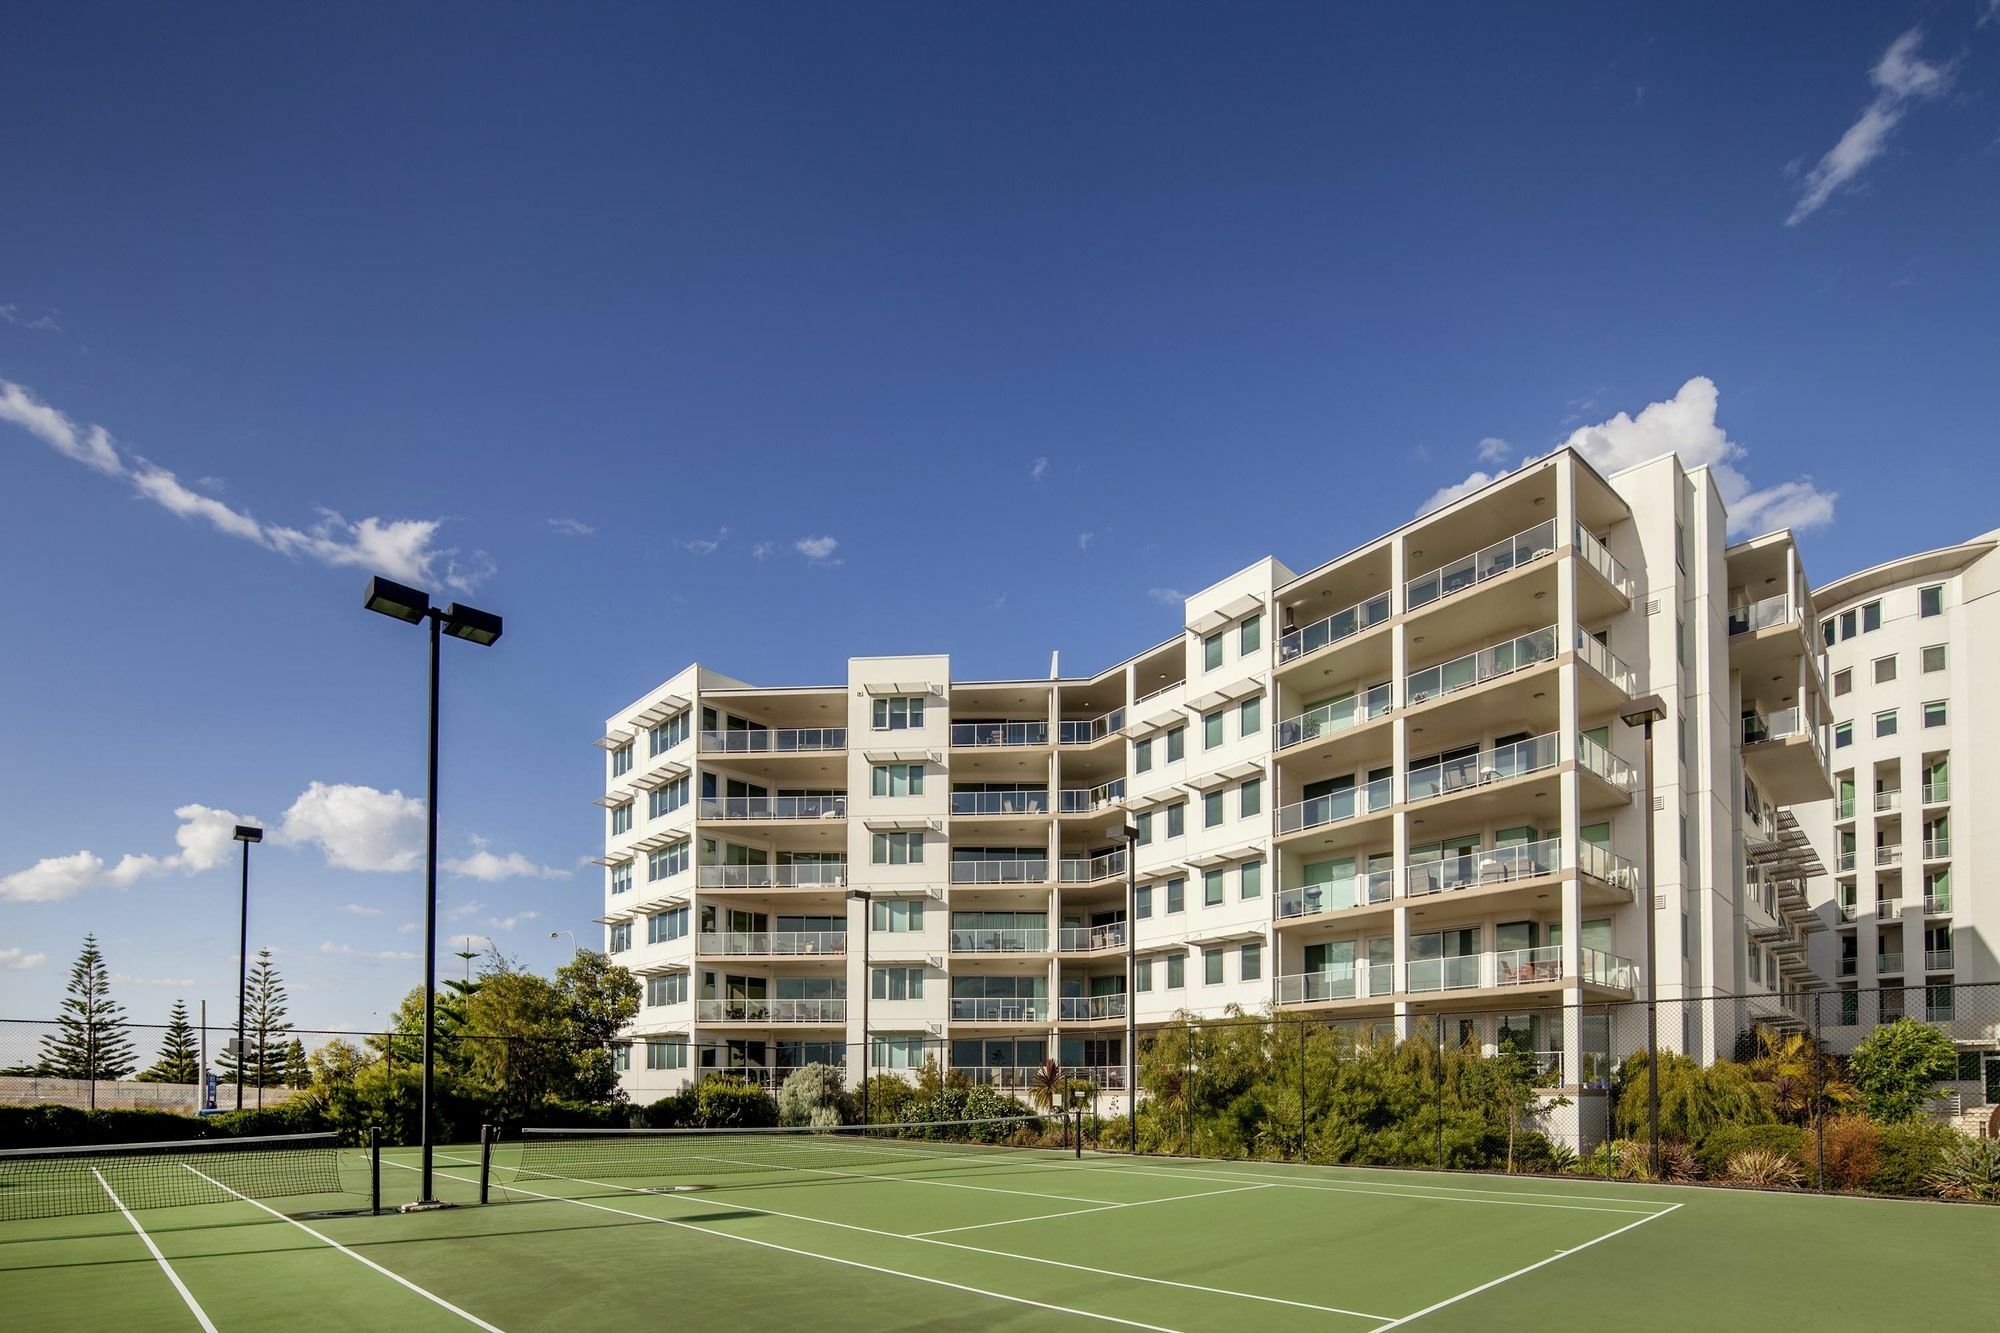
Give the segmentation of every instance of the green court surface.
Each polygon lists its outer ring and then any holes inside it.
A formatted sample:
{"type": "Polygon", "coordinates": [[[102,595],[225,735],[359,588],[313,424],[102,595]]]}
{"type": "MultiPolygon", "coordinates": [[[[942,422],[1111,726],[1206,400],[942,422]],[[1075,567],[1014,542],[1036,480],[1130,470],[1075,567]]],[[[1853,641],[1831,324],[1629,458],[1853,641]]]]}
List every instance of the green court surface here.
{"type": "MultiPolygon", "coordinates": [[[[694,1191],[658,1193],[641,1178],[542,1177],[513,1170],[503,1147],[490,1206],[477,1207],[476,1148],[441,1152],[439,1195],[468,1206],[411,1215],[331,1214],[367,1203],[356,1193],[99,1212],[0,1223],[0,1323],[19,1329],[340,1329],[639,1330],[665,1326],[752,1329],[1130,1328],[1315,1330],[1612,1328],[1616,1330],[2000,1328],[2000,1208],[1595,1182],[1068,1154],[1014,1149],[886,1163],[723,1171],[694,1191]]],[[[414,1151],[385,1153],[384,1204],[415,1197],[414,1151]]],[[[363,1154],[343,1150],[342,1183],[365,1187],[363,1154]]]]}

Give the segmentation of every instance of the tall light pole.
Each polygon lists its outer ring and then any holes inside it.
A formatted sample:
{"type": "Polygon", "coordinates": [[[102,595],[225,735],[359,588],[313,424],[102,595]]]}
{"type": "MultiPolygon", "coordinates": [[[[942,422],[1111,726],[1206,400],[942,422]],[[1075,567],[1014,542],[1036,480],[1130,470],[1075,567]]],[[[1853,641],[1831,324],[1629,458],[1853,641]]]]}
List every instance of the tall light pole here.
{"type": "Polygon", "coordinates": [[[553,941],[566,934],[570,936],[573,952],[573,958],[581,952],[575,933],[570,930],[564,929],[549,932],[548,938],[553,941]]]}
{"type": "Polygon", "coordinates": [[[1107,831],[1107,836],[1124,839],[1125,849],[1126,911],[1125,930],[1126,976],[1124,1053],[1128,1133],[1128,1151],[1136,1157],[1138,1150],[1136,1128],[1136,887],[1136,848],[1138,844],[1138,828],[1123,823],[1107,831]]]}
{"type": "MultiPolygon", "coordinates": [[[[247,1000],[247,916],[250,844],[261,842],[264,830],[258,826],[236,825],[233,838],[242,845],[239,929],[239,1003],[235,1057],[236,1069],[236,1110],[243,1110],[245,1039],[245,1012],[247,1000]]],[[[260,1051],[260,1074],[262,1065],[262,1056],[260,1051]]]]}
{"type": "Polygon", "coordinates": [[[1654,725],[1666,716],[1665,706],[1657,694],[1638,699],[1620,716],[1625,725],[1643,729],[1643,759],[1640,791],[1643,826],[1644,865],[1645,975],[1648,1062],[1647,1067],[1648,1105],[1651,1174],[1657,1179],[1660,1168],[1657,991],[1657,915],[1654,831],[1654,725]]]}
{"type": "Polygon", "coordinates": [[[872,897],[866,890],[849,890],[847,900],[861,903],[861,956],[862,970],[860,1004],[860,1104],[864,1127],[869,1121],[868,1086],[870,1055],[868,1021],[868,1003],[872,985],[869,948],[870,934],[872,927],[872,897]]]}
{"type": "Polygon", "coordinates": [[[486,647],[502,636],[502,617],[454,602],[441,610],[432,606],[428,594],[379,577],[370,580],[363,607],[413,625],[429,620],[430,633],[425,945],[423,1060],[420,1109],[421,1179],[419,1198],[405,1208],[419,1210],[445,1206],[433,1196],[433,1101],[436,969],[437,865],[437,815],[439,732],[439,688],[441,635],[446,634],[486,647]]]}

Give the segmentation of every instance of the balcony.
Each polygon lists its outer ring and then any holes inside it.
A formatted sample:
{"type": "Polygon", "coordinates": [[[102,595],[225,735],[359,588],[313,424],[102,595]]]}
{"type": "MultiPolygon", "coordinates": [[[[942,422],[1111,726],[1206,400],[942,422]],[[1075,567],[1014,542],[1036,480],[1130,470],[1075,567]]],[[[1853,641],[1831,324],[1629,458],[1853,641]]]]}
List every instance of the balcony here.
{"type": "Polygon", "coordinates": [[[1051,810],[1050,792],[1046,789],[1003,791],[955,791],[951,793],[950,812],[953,816],[1046,816],[1051,810]]]}
{"type": "Polygon", "coordinates": [[[1405,872],[1405,896],[1415,898],[1472,888],[1506,884],[1511,881],[1542,878],[1556,874],[1563,866],[1562,844],[1557,838],[1537,842],[1489,849],[1408,867],[1405,872]]]}
{"type": "Polygon", "coordinates": [[[1836,852],[1836,873],[1853,873],[1856,868],[1856,850],[1849,848],[1836,852]]]}
{"type": "Polygon", "coordinates": [[[1922,798],[1925,805],[1946,804],[1950,799],[1950,784],[1947,778],[1923,784],[1922,798]]]}
{"type": "Polygon", "coordinates": [[[1413,803],[1451,795],[1553,768],[1560,758],[1557,733],[1548,733],[1516,743],[1411,771],[1405,778],[1405,800],[1413,803]]]}
{"type": "Polygon", "coordinates": [[[1874,865],[1878,868],[1901,866],[1903,858],[1901,843],[1877,845],[1874,849],[1874,865]]]}
{"type": "Polygon", "coordinates": [[[997,954],[1046,952],[1049,947],[1049,934],[1046,928],[954,929],[950,933],[950,951],[955,954],[997,954]]]}
{"type": "Polygon", "coordinates": [[[1353,606],[1337,612],[1303,628],[1282,635],[1278,641],[1277,661],[1280,666],[1351,637],[1386,621],[1390,615],[1390,595],[1385,592],[1353,606]]]}
{"type": "Polygon", "coordinates": [[[1406,706],[1413,707],[1554,660],[1556,655],[1557,633],[1555,627],[1547,627],[1486,647],[1452,660],[1407,675],[1405,685],[1406,706]]]}
{"type": "Polygon", "coordinates": [[[1059,929],[1058,944],[1060,951],[1067,953],[1091,953],[1122,949],[1126,941],[1125,923],[1115,922],[1091,927],[1063,927],[1059,929]]]}
{"type": "Polygon", "coordinates": [[[845,750],[846,746],[846,727],[761,730],[702,731],[699,736],[699,752],[704,755],[715,754],[729,755],[816,754],[845,750]]]}
{"type": "Polygon", "coordinates": [[[1943,915],[1952,913],[1952,901],[1949,892],[1932,894],[1927,893],[1923,898],[1924,912],[1928,915],[1943,915]]]}
{"type": "Polygon", "coordinates": [[[1563,975],[1562,948],[1547,946],[1539,948],[1415,960],[1406,963],[1406,989],[1413,994],[1446,991],[1560,983],[1563,975]]]}
{"type": "Polygon", "coordinates": [[[1779,594],[1747,605],[1730,609],[1728,617],[1728,633],[1731,638],[1790,623],[1802,623],[1802,611],[1795,608],[1792,599],[1786,594],[1779,594]]]}
{"type": "Polygon", "coordinates": [[[1926,860],[1946,859],[1951,855],[1951,842],[1948,834],[1924,838],[1923,847],[1923,855],[1926,860]]]}
{"type": "Polygon", "coordinates": [[[1392,803],[1392,781],[1386,777],[1373,782],[1281,807],[1277,812],[1277,831],[1279,835],[1340,823],[1387,809],[1392,803]]]}
{"type": "Polygon", "coordinates": [[[1949,1023],[1955,1020],[1955,1009],[1953,992],[1951,986],[1927,987],[1926,1000],[1926,1021],[1930,1023],[1949,1023]]]}
{"type": "Polygon", "coordinates": [[[1576,647],[1580,659],[1600,675],[1613,683],[1625,694],[1632,695],[1638,692],[1636,673],[1594,636],[1582,630],[1577,630],[1576,647]]]}
{"type": "Polygon", "coordinates": [[[1637,985],[1637,969],[1633,961],[1623,957],[1585,948],[1581,953],[1581,979],[1585,984],[1625,990],[1635,990],[1637,985]]]}
{"type": "Polygon", "coordinates": [[[1373,968],[1363,960],[1339,965],[1316,972],[1278,976],[1277,1005],[1310,1004],[1391,995],[1394,969],[1387,967],[1373,968]]]}
{"type": "Polygon", "coordinates": [[[1857,904],[1850,902],[1837,902],[1835,906],[1837,917],[1842,922],[1852,922],[1858,919],[1859,912],[1857,904]]]}
{"type": "Polygon", "coordinates": [[[1889,790],[1875,793],[1872,800],[1872,807],[1875,813],[1893,812],[1900,809],[1900,790],[1889,790]]]}
{"type": "Polygon", "coordinates": [[[1049,724],[1045,721],[953,723],[950,728],[950,743],[953,748],[983,748],[990,747],[1019,748],[1045,746],[1049,743],[1049,724]]]}
{"type": "Polygon", "coordinates": [[[962,1077],[976,1085],[1023,1093],[1031,1093],[1036,1089],[1041,1071],[1040,1066],[979,1066],[953,1065],[949,1072],[954,1077],[962,1077]]]}
{"type": "Polygon", "coordinates": [[[1838,966],[1838,975],[1845,977],[1856,976],[1858,971],[1858,957],[1846,956],[1839,959],[1838,966]]]}
{"type": "Polygon", "coordinates": [[[1902,976],[1904,972],[1904,962],[1900,952],[1880,953],[1877,958],[1877,976],[1902,976]]]}
{"type": "Polygon", "coordinates": [[[1392,868],[1280,891],[1277,897],[1275,915],[1281,920],[1390,902],[1394,896],[1397,874],[1392,868]]]}
{"type": "Polygon", "coordinates": [[[1124,849],[1120,849],[1091,858],[1064,858],[1059,863],[1060,882],[1067,884],[1089,884],[1117,878],[1124,874],[1126,861],[1124,849]]]}
{"type": "Polygon", "coordinates": [[[1050,862],[1045,858],[999,860],[964,860],[951,862],[951,883],[964,885],[1045,883],[1049,880],[1050,862]]]}
{"type": "Polygon", "coordinates": [[[842,795],[829,796],[701,798],[697,816],[703,820],[784,822],[840,819],[846,816],[846,798],[842,795]]]}
{"type": "Polygon", "coordinates": [[[1848,820],[1854,818],[1856,805],[1854,795],[1850,793],[1837,798],[1835,805],[1835,818],[1839,820],[1848,820]]]}
{"type": "Polygon", "coordinates": [[[1280,750],[1322,739],[1388,714],[1392,708],[1391,688],[1386,684],[1358,693],[1347,699],[1321,705],[1293,718],[1281,721],[1274,726],[1274,748],[1280,750]]]}
{"type": "Polygon", "coordinates": [[[1875,916],[1878,921],[1891,921],[1900,916],[1902,909],[1902,901],[1899,897],[1878,898],[1875,910],[1875,916]]]}
{"type": "Polygon", "coordinates": [[[1122,1066],[1064,1066],[1061,1071],[1063,1079],[1073,1081],[1088,1082],[1093,1088],[1102,1091],[1123,1091],[1126,1081],[1126,1069],[1122,1066]]]}
{"type": "Polygon", "coordinates": [[[1950,971],[1954,969],[1954,950],[1950,948],[1928,950],[1925,953],[1925,969],[1930,972],[1950,971]]]}
{"type": "Polygon", "coordinates": [[[1556,546],[1555,520],[1548,520],[1458,560],[1410,580],[1406,583],[1404,602],[1406,611],[1410,612],[1465,591],[1554,553],[1556,546]]]}
{"type": "Polygon", "coordinates": [[[1122,801],[1126,793],[1126,781],[1121,778],[1098,787],[1085,789],[1062,789],[1059,793],[1058,812],[1063,815],[1092,814],[1109,808],[1122,801]]]}
{"type": "Polygon", "coordinates": [[[831,1025],[845,1023],[847,1001],[843,998],[821,999],[701,999],[696,1001],[696,1018],[698,1022],[722,1022],[831,1025]]]}
{"type": "Polygon", "coordinates": [[[1779,805],[1795,805],[1828,798],[1833,793],[1820,731],[1795,707],[1769,713],[1751,712],[1740,719],[1740,738],[1745,762],[1754,765],[1756,781],[1766,798],[1779,805]]]}
{"type": "Polygon", "coordinates": [[[846,932],[701,932],[697,938],[697,953],[705,955],[743,957],[842,956],[846,951],[846,932]]]}
{"type": "Polygon", "coordinates": [[[1597,538],[1579,523],[1575,526],[1574,543],[1578,557],[1621,593],[1629,603],[1636,595],[1637,585],[1622,565],[1597,538]]]}
{"type": "Polygon", "coordinates": [[[847,866],[842,862],[774,865],[704,865],[699,868],[698,882],[702,889],[838,888],[846,884],[847,866]]]}
{"type": "Polygon", "coordinates": [[[1058,744],[1065,746],[1090,745],[1119,734],[1125,725],[1125,711],[1121,708],[1095,719],[1072,721],[1062,721],[1058,723],[1058,744]]]}
{"type": "Polygon", "coordinates": [[[1060,1020],[1082,1022],[1121,1019],[1126,1016],[1126,995],[1122,993],[1060,997],[1058,1015],[1060,1020]]]}
{"type": "Polygon", "coordinates": [[[1590,737],[1579,733],[1577,741],[1577,757],[1581,766],[1617,789],[1629,793],[1635,789],[1638,781],[1636,770],[1606,747],[1590,737]]]}
{"type": "Polygon", "coordinates": [[[1577,861],[1579,872],[1614,888],[1636,893],[1642,887],[1640,871],[1634,862],[1613,852],[1608,848],[1589,842],[1581,842],[1577,848],[1577,861]]]}
{"type": "Polygon", "coordinates": [[[1046,997],[981,997],[967,998],[953,997],[950,1002],[950,1019],[955,1022],[1000,1023],[1039,1023],[1048,1021],[1049,1008],[1046,997]]]}

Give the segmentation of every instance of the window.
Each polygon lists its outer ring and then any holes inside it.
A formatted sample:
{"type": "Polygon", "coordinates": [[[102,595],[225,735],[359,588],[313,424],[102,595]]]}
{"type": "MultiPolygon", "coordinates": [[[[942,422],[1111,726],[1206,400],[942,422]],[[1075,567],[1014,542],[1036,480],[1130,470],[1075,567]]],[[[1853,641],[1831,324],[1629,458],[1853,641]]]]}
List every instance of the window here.
{"type": "Polygon", "coordinates": [[[1213,828],[1222,824],[1224,817],[1224,794],[1220,789],[1203,794],[1203,828],[1213,828]]]}
{"type": "Polygon", "coordinates": [[[1933,585],[1919,589],[1920,618],[1930,618],[1942,615],[1944,589],[1943,585],[1933,585]]]}
{"type": "Polygon", "coordinates": [[[1245,981],[1253,981],[1261,978],[1261,943],[1251,942],[1243,945],[1240,954],[1240,980],[1245,981]]]}
{"type": "Polygon", "coordinates": [[[1182,801],[1166,807],[1166,837],[1171,839],[1183,836],[1185,825],[1186,802],[1182,801]]]}
{"type": "Polygon", "coordinates": [[[1894,736],[1898,731],[1897,711],[1892,709],[1879,712],[1874,715],[1874,734],[1878,739],[1894,736]]]}
{"type": "Polygon", "coordinates": [[[1834,730],[1834,744],[1836,749],[1846,748],[1851,745],[1853,727],[1851,722],[1843,722],[1836,724],[1834,730]]]}
{"type": "Polygon", "coordinates": [[[1165,882],[1165,913],[1169,915],[1181,913],[1185,910],[1185,879],[1176,878],[1165,882]]]}
{"type": "Polygon", "coordinates": [[[1833,646],[1836,641],[1836,622],[1832,617],[1822,622],[1822,634],[1824,644],[1829,647],[1833,646]]]}
{"type": "Polygon", "coordinates": [[[1853,638],[1857,630],[1857,611],[1849,610],[1842,613],[1839,618],[1840,626],[1840,638],[1843,642],[1853,638]]]}
{"type": "Polygon", "coordinates": [[[872,969],[871,995],[873,999],[888,1000],[922,999],[923,968],[919,967],[888,967],[872,969]]]}
{"type": "Polygon", "coordinates": [[[633,802],[627,802],[611,809],[611,832],[613,836],[621,835],[631,830],[633,815],[633,802]]]}
{"type": "Polygon", "coordinates": [[[1686,629],[1684,619],[1677,617],[1676,624],[1676,659],[1684,667],[1688,666],[1689,659],[1686,629]]]}
{"type": "Polygon", "coordinates": [[[1261,810],[1261,779],[1252,778],[1242,783],[1239,789],[1240,806],[1239,815],[1246,818],[1259,814],[1261,810]]]}
{"type": "Polygon", "coordinates": [[[876,765],[872,770],[872,795],[879,797],[899,797],[921,795],[923,791],[924,765],[916,763],[876,765]]]}
{"type": "Polygon", "coordinates": [[[1263,863],[1259,861],[1248,861],[1242,866],[1240,874],[1240,898],[1247,900],[1261,897],[1261,887],[1263,863]]]}
{"type": "Polygon", "coordinates": [[[649,795],[649,818],[657,819],[687,805],[690,789],[688,777],[684,776],[655,789],[649,795]]]}
{"type": "Polygon", "coordinates": [[[1261,730],[1261,696],[1255,696],[1243,701],[1239,707],[1239,736],[1248,737],[1261,730]]]}
{"type": "Polygon", "coordinates": [[[876,900],[871,903],[871,928],[877,933],[919,933],[923,930],[924,901],[920,899],[893,899],[889,900],[876,900]]]}
{"type": "Polygon", "coordinates": [[[1894,681],[1897,677],[1897,658],[1893,655],[1875,659],[1872,665],[1874,683],[1882,684],[1894,681]]]}
{"type": "Polygon", "coordinates": [[[689,975],[684,972],[678,972],[647,978],[646,1004],[650,1007],[659,1007],[683,1003],[688,999],[689,975]]]}
{"type": "Polygon", "coordinates": [[[1166,962],[1166,971],[1165,985],[1168,990],[1182,989],[1185,985],[1185,955],[1178,953],[1168,955],[1166,962]]]}
{"type": "Polygon", "coordinates": [[[622,1073],[630,1070],[630,1045],[625,1043],[620,1043],[613,1046],[612,1055],[614,1072],[622,1073]]]}
{"type": "Polygon", "coordinates": [[[657,756],[686,740],[690,733],[690,720],[688,711],[684,710],[649,730],[649,756],[657,756]]]}
{"type": "Polygon", "coordinates": [[[1261,645],[1261,613],[1246,618],[1239,627],[1239,655],[1247,655],[1258,650],[1261,645]]]}
{"type": "Polygon", "coordinates": [[[1203,949],[1204,985],[1218,985],[1224,982],[1224,949],[1219,946],[1211,946],[1203,949]]]}
{"type": "Polygon", "coordinates": [[[918,831],[875,832],[872,841],[872,863],[879,865],[921,864],[923,858],[923,833],[918,831]]]}
{"type": "Polygon", "coordinates": [[[1166,749],[1165,762],[1170,764],[1181,761],[1184,756],[1186,727],[1182,725],[1174,728],[1166,733],[1166,749]]]}
{"type": "Polygon", "coordinates": [[[1153,759],[1153,749],[1151,737],[1134,742],[1134,773],[1144,773],[1151,770],[1153,759]]]}
{"type": "Polygon", "coordinates": [[[1938,644],[1924,647],[1921,651],[1921,668],[1924,673],[1933,673],[1945,670],[1947,665],[1947,645],[1938,644]]]}
{"type": "Polygon", "coordinates": [[[1214,671],[1223,665],[1223,636],[1221,631],[1207,636],[1203,640],[1203,662],[1205,671],[1214,671]]]}
{"type": "Polygon", "coordinates": [[[873,1037],[871,1044],[871,1066],[876,1069],[918,1069],[924,1065],[926,1053],[924,1036],[916,1034],[891,1035],[886,1034],[873,1037]]]}
{"type": "Polygon", "coordinates": [[[615,895],[629,891],[632,886],[632,864],[628,861],[612,867],[610,878],[610,892],[615,895]]]}
{"type": "Polygon", "coordinates": [[[621,922],[612,925],[609,930],[608,952],[617,953],[629,950],[631,946],[631,926],[629,922],[621,922]]]}
{"type": "Polygon", "coordinates": [[[651,1070],[672,1070],[688,1068],[688,1044],[685,1039],[651,1039],[646,1042],[646,1069],[651,1070]]]}
{"type": "Polygon", "coordinates": [[[1203,907],[1220,906],[1224,900],[1224,873],[1220,868],[1203,870],[1203,907]]]}
{"type": "Polygon", "coordinates": [[[1224,741],[1224,713],[1220,710],[1202,717],[1204,750],[1218,748],[1224,741]]]}
{"type": "Polygon", "coordinates": [[[1928,701],[1923,704],[1923,724],[1924,728],[1942,727],[1948,724],[1948,713],[1947,700],[1928,701]]]}
{"type": "Polygon", "coordinates": [[[1152,840],[1152,833],[1153,817],[1151,811],[1141,813],[1136,817],[1135,824],[1137,835],[1135,842],[1141,846],[1149,845],[1152,840]]]}
{"type": "Polygon", "coordinates": [[[647,939],[649,944],[657,944],[683,938],[688,934],[690,917],[688,907],[682,907],[652,914],[647,917],[648,928],[647,939]]]}
{"type": "Polygon", "coordinates": [[[648,854],[649,881],[659,881],[686,870],[690,862],[690,843],[684,839],[664,848],[648,854]]]}
{"type": "Polygon", "coordinates": [[[1153,989],[1152,980],[1152,959],[1137,959],[1135,973],[1135,983],[1134,988],[1136,992],[1149,992],[1153,989]]]}
{"type": "Polygon", "coordinates": [[[1852,686],[1852,670],[1844,668],[1834,673],[1833,680],[1833,692],[1836,697],[1844,696],[1851,692],[1852,686]]]}
{"type": "Polygon", "coordinates": [[[631,770],[633,762],[633,746],[628,742],[613,751],[611,757],[611,768],[613,777],[621,776],[631,770]]]}
{"type": "Polygon", "coordinates": [[[1152,906],[1153,890],[1151,885],[1141,885],[1136,887],[1134,897],[1134,911],[1136,919],[1149,919],[1152,914],[1152,906]]]}
{"type": "Polygon", "coordinates": [[[875,698],[872,710],[872,730],[892,730],[920,729],[923,725],[924,700],[920,697],[900,697],[875,698]]]}
{"type": "Polygon", "coordinates": [[[1881,604],[1879,600],[1866,604],[1860,608],[1862,633],[1873,632],[1880,629],[1882,621],[1881,604]]]}

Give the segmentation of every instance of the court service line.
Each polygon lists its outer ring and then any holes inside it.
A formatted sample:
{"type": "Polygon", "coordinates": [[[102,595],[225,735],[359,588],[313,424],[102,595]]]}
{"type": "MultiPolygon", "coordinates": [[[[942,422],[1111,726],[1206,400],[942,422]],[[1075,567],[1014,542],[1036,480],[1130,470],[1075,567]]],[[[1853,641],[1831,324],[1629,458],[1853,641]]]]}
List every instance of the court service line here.
{"type": "Polygon", "coordinates": [[[212,1185],[290,1225],[395,1282],[445,1310],[490,1333],[505,1333],[501,1329],[420,1286],[412,1281],[289,1216],[220,1182],[184,1161],[182,1166],[212,1185]]]}
{"type": "Polygon", "coordinates": [[[1272,1184],[1253,1184],[1230,1188],[1144,1200],[1113,1203],[1062,1212],[951,1227],[910,1234],[914,1240],[966,1231],[1089,1214],[1100,1211],[1115,1210],[1271,1188],[1272,1184]]]}
{"type": "Polygon", "coordinates": [[[217,1333],[215,1326],[152,1239],[97,1169],[93,1167],[92,1174],[139,1237],[205,1333],[217,1333]]]}
{"type": "MultiPolygon", "coordinates": [[[[1037,1191],[1009,1189],[998,1187],[854,1171],[787,1165],[781,1169],[788,1171],[842,1177],[951,1188],[1100,1205],[1106,1205],[1109,1201],[1037,1191]]],[[[705,1154],[696,1159],[744,1166],[768,1168],[769,1164],[753,1163],[705,1154]]]]}
{"type": "MultiPolygon", "coordinates": [[[[855,1224],[766,1208],[731,1200],[731,1206],[740,1210],[890,1239],[908,1240],[979,1254],[1160,1286],[1377,1321],[1387,1320],[1389,1316],[1286,1298],[1143,1275],[924,1236],[913,1236],[855,1224]]],[[[693,1196],[664,1194],[649,1189],[571,1177],[565,1177],[574,1183],[692,1204],[698,1201],[693,1196]]],[[[390,1161],[386,1164],[412,1171],[418,1169],[390,1161]]]]}
{"type": "MultiPolygon", "coordinates": [[[[1403,1192],[1393,1187],[1379,1188],[1332,1184],[1261,1180],[1280,1188],[1325,1192],[1344,1192],[1409,1200],[1525,1207],[1601,1213],[1658,1215],[1658,1210],[1649,1208],[1612,1207],[1481,1197],[1477,1195],[1417,1194],[1403,1192]]],[[[1075,1169],[1122,1173],[1131,1173],[1232,1182],[1258,1181],[1263,1178],[1243,1175],[1136,1166],[1081,1166],[1075,1169]]]]}
{"type": "Polygon", "coordinates": [[[1378,1327],[1369,1333],[1381,1333],[1408,1325],[1431,1314],[1608,1240],[1664,1216],[1685,1206],[1677,1201],[1662,1211],[1634,1221],[1605,1234],[1499,1277],[1378,1327]]]}

